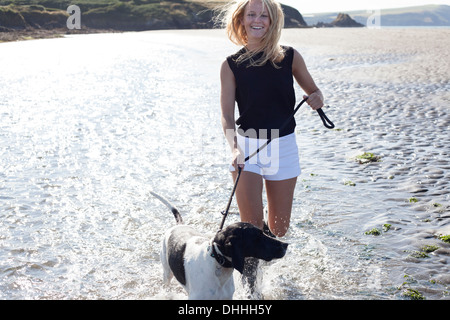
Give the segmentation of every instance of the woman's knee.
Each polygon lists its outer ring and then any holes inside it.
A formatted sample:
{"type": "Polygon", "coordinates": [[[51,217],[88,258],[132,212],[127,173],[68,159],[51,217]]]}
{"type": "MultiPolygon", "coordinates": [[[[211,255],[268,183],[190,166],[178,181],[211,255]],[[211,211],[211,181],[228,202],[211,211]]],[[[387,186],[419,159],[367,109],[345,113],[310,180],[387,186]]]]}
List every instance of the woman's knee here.
{"type": "Polygon", "coordinates": [[[269,219],[269,223],[268,225],[270,230],[275,236],[280,237],[284,237],[287,232],[289,228],[290,223],[290,219],[286,219],[275,216],[273,219],[269,219]]]}

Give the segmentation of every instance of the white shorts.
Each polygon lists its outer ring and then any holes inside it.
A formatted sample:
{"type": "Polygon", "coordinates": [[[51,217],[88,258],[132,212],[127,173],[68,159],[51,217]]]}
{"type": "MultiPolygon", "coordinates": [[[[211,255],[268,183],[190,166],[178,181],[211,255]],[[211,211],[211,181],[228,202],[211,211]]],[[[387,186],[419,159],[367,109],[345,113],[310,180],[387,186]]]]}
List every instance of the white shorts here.
{"type": "MultiPolygon", "coordinates": [[[[245,162],[244,171],[251,172],[261,175],[264,179],[272,181],[279,181],[294,178],[299,176],[301,172],[299,161],[298,148],[295,133],[293,133],[282,137],[274,139],[264,148],[257,154],[245,162]]],[[[267,141],[267,139],[257,139],[245,137],[238,134],[237,137],[237,141],[240,149],[244,151],[246,157],[252,154],[260,147],[264,145],[267,141]]],[[[235,170],[234,166],[230,165],[230,172],[236,171],[235,170]]]]}

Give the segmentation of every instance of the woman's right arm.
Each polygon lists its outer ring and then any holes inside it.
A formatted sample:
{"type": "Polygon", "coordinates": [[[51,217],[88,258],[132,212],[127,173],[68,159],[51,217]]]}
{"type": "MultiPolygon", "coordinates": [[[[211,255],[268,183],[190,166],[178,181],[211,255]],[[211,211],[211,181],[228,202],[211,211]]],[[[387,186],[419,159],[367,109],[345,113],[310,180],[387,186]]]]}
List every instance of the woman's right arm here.
{"type": "Polygon", "coordinates": [[[236,135],[235,120],[235,104],[236,84],[234,75],[226,59],[222,64],[220,73],[221,85],[220,104],[221,102],[221,121],[223,130],[227,141],[230,147],[235,168],[241,156],[240,152],[237,145],[236,135]]]}

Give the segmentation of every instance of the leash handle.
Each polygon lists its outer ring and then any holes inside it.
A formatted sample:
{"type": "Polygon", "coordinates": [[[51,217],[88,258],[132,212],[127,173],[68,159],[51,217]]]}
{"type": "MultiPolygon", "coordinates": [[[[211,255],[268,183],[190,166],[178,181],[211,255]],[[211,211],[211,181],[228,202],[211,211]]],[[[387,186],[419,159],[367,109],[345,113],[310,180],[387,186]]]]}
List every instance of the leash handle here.
{"type": "Polygon", "coordinates": [[[323,108],[321,108],[317,110],[317,111],[325,127],[329,129],[333,129],[335,126],[333,122],[327,117],[322,109],[323,108]]]}
{"type": "MultiPolygon", "coordinates": [[[[316,110],[318,113],[322,121],[324,126],[329,129],[333,129],[335,127],[334,123],[330,120],[329,119],[325,114],[322,108],[316,110]]],[[[304,101],[301,102],[303,102],[309,99],[309,96],[304,96],[304,101]]]]}

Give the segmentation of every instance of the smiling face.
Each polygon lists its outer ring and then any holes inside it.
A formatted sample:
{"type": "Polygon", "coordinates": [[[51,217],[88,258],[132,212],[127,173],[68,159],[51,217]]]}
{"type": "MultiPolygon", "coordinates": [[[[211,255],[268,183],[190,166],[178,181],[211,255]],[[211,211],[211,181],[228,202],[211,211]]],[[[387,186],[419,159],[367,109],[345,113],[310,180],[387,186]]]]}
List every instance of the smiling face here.
{"type": "Polygon", "coordinates": [[[270,17],[267,9],[262,0],[250,0],[245,9],[243,18],[241,20],[241,24],[244,26],[247,37],[247,46],[252,47],[258,47],[261,41],[268,31],[271,23],[270,17]]]}

